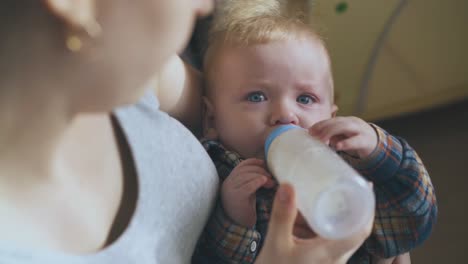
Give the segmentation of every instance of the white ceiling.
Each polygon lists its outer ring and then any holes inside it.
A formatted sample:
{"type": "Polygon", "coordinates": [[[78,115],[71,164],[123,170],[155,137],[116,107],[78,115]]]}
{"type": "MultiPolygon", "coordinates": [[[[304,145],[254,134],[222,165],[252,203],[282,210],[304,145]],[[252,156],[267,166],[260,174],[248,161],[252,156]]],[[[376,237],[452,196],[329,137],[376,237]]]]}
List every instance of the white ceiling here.
{"type": "Polygon", "coordinates": [[[357,115],[370,120],[380,119],[429,108],[438,105],[448,103],[468,97],[468,4],[468,0],[351,0],[347,1],[329,0],[315,0],[314,15],[322,26],[333,62],[335,86],[339,96],[340,115],[357,115]],[[343,13],[336,12],[336,5],[346,2],[349,8],[343,13]]]}

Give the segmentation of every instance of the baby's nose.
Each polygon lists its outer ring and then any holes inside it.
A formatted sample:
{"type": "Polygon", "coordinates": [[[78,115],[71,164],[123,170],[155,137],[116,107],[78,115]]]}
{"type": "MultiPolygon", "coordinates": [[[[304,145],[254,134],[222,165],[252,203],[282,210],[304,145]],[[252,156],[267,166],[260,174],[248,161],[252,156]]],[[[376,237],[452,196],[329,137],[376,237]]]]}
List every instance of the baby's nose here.
{"type": "Polygon", "coordinates": [[[298,125],[299,121],[296,114],[292,111],[286,107],[279,107],[281,108],[275,110],[271,116],[271,120],[270,121],[271,125],[282,125],[291,124],[298,125]]]}

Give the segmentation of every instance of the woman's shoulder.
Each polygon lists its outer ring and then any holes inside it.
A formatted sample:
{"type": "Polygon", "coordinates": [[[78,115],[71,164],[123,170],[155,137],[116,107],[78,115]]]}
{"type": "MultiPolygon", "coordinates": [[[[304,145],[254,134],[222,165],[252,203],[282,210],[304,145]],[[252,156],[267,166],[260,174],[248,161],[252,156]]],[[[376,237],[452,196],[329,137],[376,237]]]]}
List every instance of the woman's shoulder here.
{"type": "Polygon", "coordinates": [[[150,94],[146,94],[141,100],[134,105],[116,110],[114,114],[126,138],[133,159],[138,180],[138,203],[135,216],[139,223],[138,229],[152,231],[139,233],[148,233],[158,246],[165,247],[168,253],[177,256],[191,256],[196,242],[207,220],[215,201],[218,188],[218,176],[213,163],[199,141],[179,122],[158,109],[156,96],[150,94]]]}
{"type": "Polygon", "coordinates": [[[118,109],[114,113],[118,122],[122,129],[136,161],[139,162],[139,156],[141,156],[141,161],[148,160],[154,161],[150,163],[143,162],[142,166],[151,166],[158,163],[158,167],[179,166],[189,167],[193,164],[207,173],[214,171],[214,167],[208,155],[200,143],[190,131],[178,121],[168,115],[164,112],[160,111],[158,107],[159,103],[155,95],[148,91],[136,104],[118,109]]]}

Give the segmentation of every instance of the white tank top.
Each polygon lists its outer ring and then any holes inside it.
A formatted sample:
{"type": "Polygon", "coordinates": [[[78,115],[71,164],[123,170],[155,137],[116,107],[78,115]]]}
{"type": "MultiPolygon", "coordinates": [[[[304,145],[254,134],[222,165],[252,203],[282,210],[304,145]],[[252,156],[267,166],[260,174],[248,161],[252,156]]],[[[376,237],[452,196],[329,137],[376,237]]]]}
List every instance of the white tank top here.
{"type": "Polygon", "coordinates": [[[85,255],[70,255],[59,252],[32,250],[17,247],[7,244],[0,244],[0,263],[17,264],[104,264],[134,263],[143,264],[178,264],[189,263],[196,244],[215,201],[218,185],[216,170],[209,157],[198,141],[184,126],[164,113],[158,110],[158,103],[154,95],[147,93],[136,105],[120,108],[114,112],[125,135],[134,160],[138,181],[138,195],[135,211],[126,230],[117,240],[103,250],[85,255]]]}

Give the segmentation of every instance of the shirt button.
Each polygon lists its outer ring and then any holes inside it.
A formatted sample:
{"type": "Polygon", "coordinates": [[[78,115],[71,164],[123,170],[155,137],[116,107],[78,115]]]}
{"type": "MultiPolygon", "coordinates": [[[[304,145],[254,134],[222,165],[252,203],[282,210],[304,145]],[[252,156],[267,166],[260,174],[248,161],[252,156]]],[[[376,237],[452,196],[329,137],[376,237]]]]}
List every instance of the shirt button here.
{"type": "Polygon", "coordinates": [[[256,251],[257,247],[257,242],[256,241],[252,241],[252,243],[250,245],[250,250],[252,253],[256,251]]]}

